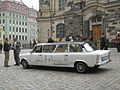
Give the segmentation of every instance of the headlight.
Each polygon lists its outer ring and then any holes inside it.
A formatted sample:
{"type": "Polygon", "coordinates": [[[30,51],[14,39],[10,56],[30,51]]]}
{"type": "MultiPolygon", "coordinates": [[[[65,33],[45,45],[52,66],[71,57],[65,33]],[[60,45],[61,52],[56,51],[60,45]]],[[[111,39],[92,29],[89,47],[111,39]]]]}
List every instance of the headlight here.
{"type": "Polygon", "coordinates": [[[105,56],[100,59],[103,61],[108,60],[108,56],[105,56]]]}
{"type": "Polygon", "coordinates": [[[97,63],[99,63],[100,57],[100,55],[97,55],[96,62],[97,63]]]}
{"type": "Polygon", "coordinates": [[[109,51],[108,54],[108,59],[110,59],[111,53],[111,51],[109,51]]]}

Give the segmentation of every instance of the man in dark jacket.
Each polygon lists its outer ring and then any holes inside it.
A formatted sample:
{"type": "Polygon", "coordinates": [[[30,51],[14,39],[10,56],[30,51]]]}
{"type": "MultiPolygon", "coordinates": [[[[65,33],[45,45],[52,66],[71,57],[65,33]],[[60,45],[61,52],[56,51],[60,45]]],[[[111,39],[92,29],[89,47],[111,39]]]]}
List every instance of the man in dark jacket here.
{"type": "Polygon", "coordinates": [[[4,63],[5,68],[6,67],[9,67],[8,63],[9,59],[9,54],[10,46],[8,42],[8,38],[6,38],[4,44],[4,50],[3,48],[5,56],[4,63]]]}
{"type": "Polygon", "coordinates": [[[2,49],[3,47],[2,43],[0,43],[0,53],[2,53],[2,49]]]}
{"type": "Polygon", "coordinates": [[[100,50],[106,50],[108,45],[107,44],[107,40],[103,32],[100,38],[100,50]]]}
{"type": "Polygon", "coordinates": [[[14,56],[15,62],[15,66],[20,66],[20,60],[19,56],[21,49],[21,43],[19,41],[18,42],[16,38],[13,38],[14,43],[13,44],[13,48],[12,48],[14,51],[14,56]]]}

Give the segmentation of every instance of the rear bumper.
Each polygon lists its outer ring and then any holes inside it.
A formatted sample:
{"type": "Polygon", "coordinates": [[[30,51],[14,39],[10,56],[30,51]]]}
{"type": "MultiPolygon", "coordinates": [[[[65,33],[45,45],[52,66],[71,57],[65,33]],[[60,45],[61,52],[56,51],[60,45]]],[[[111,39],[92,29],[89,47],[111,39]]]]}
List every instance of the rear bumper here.
{"type": "Polygon", "coordinates": [[[95,65],[96,66],[98,66],[106,64],[110,62],[111,60],[112,59],[108,59],[108,60],[101,62],[95,65]]]}

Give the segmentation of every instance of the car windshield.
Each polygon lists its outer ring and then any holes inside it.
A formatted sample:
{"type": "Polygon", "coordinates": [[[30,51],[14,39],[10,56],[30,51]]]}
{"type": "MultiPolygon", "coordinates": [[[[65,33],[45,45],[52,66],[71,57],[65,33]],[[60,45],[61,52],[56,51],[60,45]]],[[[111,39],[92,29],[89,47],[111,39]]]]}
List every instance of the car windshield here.
{"type": "Polygon", "coordinates": [[[87,42],[83,44],[84,48],[89,52],[97,50],[96,46],[91,42],[87,42]]]}

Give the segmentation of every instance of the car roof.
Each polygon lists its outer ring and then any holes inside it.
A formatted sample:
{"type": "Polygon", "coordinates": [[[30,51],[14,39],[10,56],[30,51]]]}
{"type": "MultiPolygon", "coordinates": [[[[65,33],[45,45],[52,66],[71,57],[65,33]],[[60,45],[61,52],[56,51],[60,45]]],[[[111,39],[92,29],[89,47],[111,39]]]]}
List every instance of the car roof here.
{"type": "Polygon", "coordinates": [[[82,44],[86,42],[78,42],[69,41],[65,42],[59,42],[47,43],[40,43],[34,46],[45,45],[54,45],[67,44],[71,44],[73,43],[78,44],[82,44]]]}

